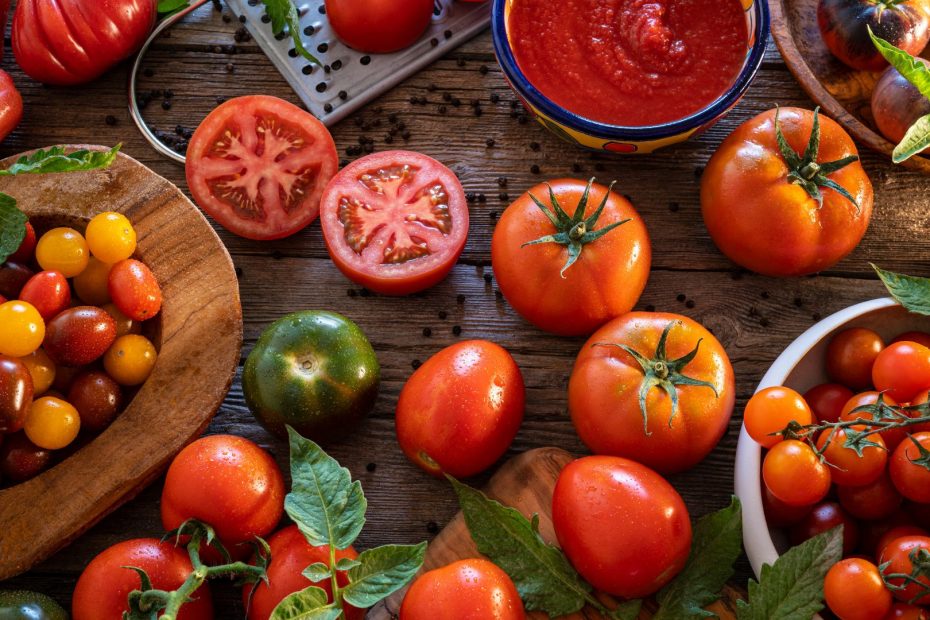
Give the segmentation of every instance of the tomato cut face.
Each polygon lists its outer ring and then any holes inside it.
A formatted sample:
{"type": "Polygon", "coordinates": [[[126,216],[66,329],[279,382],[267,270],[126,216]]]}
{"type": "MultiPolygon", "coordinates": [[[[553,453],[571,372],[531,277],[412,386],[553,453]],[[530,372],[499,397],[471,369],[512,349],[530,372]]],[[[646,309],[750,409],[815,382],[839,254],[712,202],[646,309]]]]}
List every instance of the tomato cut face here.
{"type": "Polygon", "coordinates": [[[452,171],[434,159],[417,153],[402,151],[391,151],[370,155],[358,160],[341,171],[327,187],[322,200],[321,218],[325,240],[334,263],[350,279],[376,292],[399,295],[420,291],[437,283],[447,275],[463,250],[467,236],[469,217],[463,189],[452,171]]]}
{"type": "Polygon", "coordinates": [[[282,238],[301,230],[317,217],[323,189],[337,171],[338,158],[334,142],[326,127],[311,114],[292,104],[272,96],[254,95],[229,100],[212,111],[195,131],[188,148],[186,170],[189,187],[198,205],[230,232],[250,239],[267,240],[282,238]]]}

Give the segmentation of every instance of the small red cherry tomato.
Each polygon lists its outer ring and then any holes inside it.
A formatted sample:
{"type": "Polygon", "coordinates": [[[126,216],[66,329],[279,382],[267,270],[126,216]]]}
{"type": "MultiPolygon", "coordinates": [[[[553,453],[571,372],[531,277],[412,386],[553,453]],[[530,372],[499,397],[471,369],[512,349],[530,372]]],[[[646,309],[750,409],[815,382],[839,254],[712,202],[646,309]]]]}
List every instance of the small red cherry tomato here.
{"type": "Polygon", "coordinates": [[[811,409],[816,419],[821,422],[838,422],[844,406],[853,396],[853,391],[842,385],[834,383],[825,383],[813,387],[804,394],[804,398],[811,409]]]}
{"type": "Polygon", "coordinates": [[[140,261],[133,259],[126,259],[114,265],[110,272],[108,286],[110,296],[117,308],[128,317],[134,320],[141,321],[147,320],[153,317],[159,312],[162,302],[162,294],[157,279],[148,267],[140,261]]]}
{"type": "Polygon", "coordinates": [[[876,358],[872,370],[872,381],[878,391],[885,392],[892,398],[899,402],[909,401],[922,391],[930,388],[930,348],[911,342],[896,342],[883,349],[876,358]]]}
{"type": "Polygon", "coordinates": [[[890,591],[886,588],[877,566],[870,561],[859,558],[847,558],[832,566],[827,573],[824,584],[824,593],[826,602],[831,611],[842,620],[877,620],[882,618],[891,610],[892,598],[890,591]]]}
{"type": "Polygon", "coordinates": [[[113,343],[116,337],[116,323],[110,315],[100,308],[93,306],[78,306],[61,312],[47,324],[43,345],[44,349],[55,364],[74,367],[86,365],[100,358],[113,343]]]}
{"type": "Polygon", "coordinates": [[[70,289],[67,280],[59,271],[42,271],[31,277],[25,284],[20,292],[19,299],[31,303],[38,311],[43,319],[47,322],[69,307],[71,302],[70,289]]]}

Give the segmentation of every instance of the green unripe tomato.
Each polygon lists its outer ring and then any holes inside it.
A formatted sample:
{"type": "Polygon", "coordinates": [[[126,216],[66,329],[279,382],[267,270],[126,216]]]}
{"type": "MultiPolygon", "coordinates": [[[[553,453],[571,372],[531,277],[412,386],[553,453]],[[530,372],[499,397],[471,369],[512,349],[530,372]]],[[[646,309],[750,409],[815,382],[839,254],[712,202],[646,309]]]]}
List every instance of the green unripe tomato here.
{"type": "Polygon", "coordinates": [[[68,620],[69,615],[55,600],[44,594],[20,590],[0,591],[0,620],[68,620]]]}

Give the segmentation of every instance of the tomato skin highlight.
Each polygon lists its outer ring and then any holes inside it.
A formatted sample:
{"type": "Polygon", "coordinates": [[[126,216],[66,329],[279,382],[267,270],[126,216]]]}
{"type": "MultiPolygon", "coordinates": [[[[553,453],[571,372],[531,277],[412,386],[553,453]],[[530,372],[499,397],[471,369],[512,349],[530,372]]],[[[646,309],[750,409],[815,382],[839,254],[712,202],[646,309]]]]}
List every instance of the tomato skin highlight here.
{"type": "Polygon", "coordinates": [[[744,411],[744,424],[751,437],[764,448],[770,448],[784,439],[781,435],[771,434],[781,431],[793,422],[803,426],[812,423],[813,415],[804,398],[792,389],[781,386],[773,386],[759,391],[750,398],[744,411]]]}
{"type": "Polygon", "coordinates": [[[907,402],[930,387],[930,348],[911,342],[896,342],[883,349],[876,358],[872,370],[872,380],[877,390],[884,392],[889,396],[899,402],[907,402]]]}
{"type": "Polygon", "coordinates": [[[42,271],[31,277],[22,288],[18,298],[33,305],[47,323],[58,314],[70,306],[71,300],[70,288],[66,279],[62,274],[56,271],[42,271]]]}
{"type": "Polygon", "coordinates": [[[116,323],[110,315],[100,308],[93,306],[77,306],[60,313],[47,324],[43,345],[44,350],[56,364],[73,367],[83,366],[96,360],[104,354],[116,338],[116,323]]]}
{"type": "Polygon", "coordinates": [[[467,559],[454,562],[443,567],[425,572],[413,582],[404,598],[399,615],[399,620],[524,620],[526,616],[523,605],[514,583],[504,571],[491,562],[483,559],[467,559]]]}
{"type": "Polygon", "coordinates": [[[930,450],[930,432],[919,432],[906,439],[894,450],[889,463],[889,472],[894,485],[904,497],[918,503],[930,504],[930,470],[912,462],[922,457],[914,442],[930,450]]]}
{"type": "Polygon", "coordinates": [[[3,355],[0,355],[0,438],[6,433],[11,433],[21,430],[32,403],[34,392],[34,386],[31,374],[26,366],[20,359],[3,355]]]}
{"type": "MultiPolygon", "coordinates": [[[[23,100],[10,75],[4,71],[0,70],[0,142],[6,137],[18,126],[23,114],[23,100]]],[[[27,261],[29,257],[23,258],[22,246],[9,260],[27,261]]],[[[33,248],[34,246],[35,234],[33,230],[32,235],[33,248]]],[[[27,227],[27,238],[23,241],[29,240],[27,227]]]]}
{"type": "Polygon", "coordinates": [[[415,43],[427,28],[432,18],[434,5],[432,0],[326,0],[325,4],[327,20],[339,39],[347,45],[359,51],[373,53],[388,53],[404,49],[415,43]]]}
{"type": "Polygon", "coordinates": [[[762,471],[764,483],[775,497],[783,502],[792,506],[802,506],[816,503],[826,496],[830,488],[831,474],[827,465],[821,463],[811,447],[798,440],[789,439],[778,443],[769,450],[763,461],[762,471]],[[805,480],[805,485],[799,485],[797,480],[805,480]]]}
{"type": "Polygon", "coordinates": [[[162,302],[162,293],[156,277],[146,265],[140,261],[133,259],[126,259],[114,265],[110,271],[108,278],[108,291],[114,303],[121,312],[131,319],[138,321],[145,321],[157,315],[161,308],[162,302]]]}
{"type": "MultiPolygon", "coordinates": [[[[889,543],[881,552],[880,563],[891,563],[885,570],[885,574],[895,573],[910,574],[914,568],[909,556],[912,552],[919,549],[930,551],[930,536],[903,536],[889,543]]],[[[923,606],[930,603],[930,595],[923,595],[918,600],[913,600],[923,591],[925,586],[930,586],[930,577],[923,575],[917,578],[924,586],[914,583],[909,583],[905,586],[904,580],[900,578],[888,579],[892,585],[905,587],[892,593],[897,600],[923,606]]]]}
{"type": "Polygon", "coordinates": [[[826,602],[832,612],[841,620],[875,620],[883,617],[890,611],[892,603],[891,593],[885,586],[878,568],[871,562],[858,558],[850,558],[841,561],[831,567],[825,578],[824,589],[826,602]]]}

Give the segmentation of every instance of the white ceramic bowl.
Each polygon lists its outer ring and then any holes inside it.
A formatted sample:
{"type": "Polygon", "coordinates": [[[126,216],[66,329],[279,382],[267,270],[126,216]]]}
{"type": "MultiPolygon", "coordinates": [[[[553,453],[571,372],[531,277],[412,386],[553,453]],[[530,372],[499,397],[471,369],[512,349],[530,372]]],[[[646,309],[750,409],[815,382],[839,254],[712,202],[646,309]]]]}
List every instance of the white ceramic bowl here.
{"type": "MultiPolygon", "coordinates": [[[[757,391],[767,387],[783,385],[802,393],[814,386],[828,381],[825,370],[826,349],[831,336],[838,331],[851,327],[865,327],[877,332],[887,341],[906,331],[930,331],[930,317],[910,313],[890,298],[879,298],[846,308],[818,322],[793,341],[773,363],[757,387],[757,391]]],[[[783,532],[769,529],[764,514],[761,495],[761,448],[748,434],[743,425],[738,442],[735,466],[735,490],[742,503],[744,545],[754,572],[759,577],[763,564],[772,564],[789,546],[783,532]]]]}

